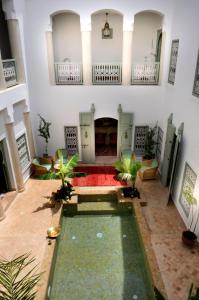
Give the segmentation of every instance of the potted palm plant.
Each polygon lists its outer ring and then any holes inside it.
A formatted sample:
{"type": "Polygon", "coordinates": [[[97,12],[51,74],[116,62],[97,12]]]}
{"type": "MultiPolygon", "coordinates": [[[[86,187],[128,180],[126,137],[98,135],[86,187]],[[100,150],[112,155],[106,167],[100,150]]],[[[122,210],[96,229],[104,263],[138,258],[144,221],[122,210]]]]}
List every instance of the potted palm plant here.
{"type": "Polygon", "coordinates": [[[51,124],[51,123],[46,121],[39,113],[38,115],[40,119],[39,128],[38,127],[39,135],[39,136],[43,137],[45,140],[46,145],[45,146],[45,152],[43,156],[46,157],[48,157],[48,143],[50,136],[50,132],[49,128],[51,124]]]}
{"type": "Polygon", "coordinates": [[[157,130],[157,124],[153,127],[148,129],[147,134],[146,132],[145,140],[144,151],[143,160],[151,160],[155,158],[155,147],[157,144],[156,140],[155,142],[155,137],[157,130]]]}
{"type": "Polygon", "coordinates": [[[135,183],[137,175],[137,173],[140,169],[142,165],[142,163],[141,162],[136,160],[134,156],[128,155],[123,155],[120,160],[116,161],[114,164],[115,169],[118,171],[118,175],[117,176],[119,180],[121,180],[129,182],[131,185],[131,187],[127,187],[122,189],[122,193],[123,193],[125,197],[132,197],[132,198],[136,197],[140,198],[140,194],[136,187],[135,188],[135,183]]]}
{"type": "Polygon", "coordinates": [[[40,175],[40,179],[55,179],[60,178],[61,180],[61,187],[56,191],[58,192],[53,193],[53,199],[58,202],[62,201],[66,201],[70,200],[73,195],[73,187],[69,181],[65,178],[71,178],[76,177],[85,176],[86,174],[82,172],[74,172],[74,169],[78,162],[78,155],[76,154],[71,157],[66,163],[63,163],[63,155],[61,150],[58,150],[59,164],[59,168],[58,172],[51,171],[41,176],[40,175]]]}
{"type": "Polygon", "coordinates": [[[195,232],[199,217],[199,213],[197,216],[197,219],[194,226],[193,231],[191,229],[193,224],[194,216],[194,208],[193,208],[196,203],[197,203],[197,199],[193,196],[193,192],[191,188],[191,187],[188,186],[184,189],[183,194],[191,208],[191,222],[188,230],[183,231],[182,236],[182,240],[185,245],[192,246],[194,245],[197,239],[195,232]]]}

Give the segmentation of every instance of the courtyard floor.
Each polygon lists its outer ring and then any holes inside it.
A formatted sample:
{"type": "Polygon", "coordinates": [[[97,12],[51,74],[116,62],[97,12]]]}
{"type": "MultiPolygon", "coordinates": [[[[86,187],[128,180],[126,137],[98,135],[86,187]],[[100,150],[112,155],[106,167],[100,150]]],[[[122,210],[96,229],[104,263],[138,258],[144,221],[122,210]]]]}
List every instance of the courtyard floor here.
{"type": "MultiPolygon", "coordinates": [[[[153,248],[169,300],[186,300],[190,286],[192,282],[199,287],[199,246],[197,245],[190,249],[183,245],[181,239],[181,234],[185,227],[180,216],[173,204],[167,205],[167,189],[163,188],[158,180],[154,180],[142,182],[138,179],[137,186],[141,194],[141,199],[148,204],[142,207],[142,211],[147,224],[148,230],[153,248]]],[[[56,214],[56,210],[50,209],[47,204],[52,191],[56,191],[60,184],[60,180],[45,181],[33,179],[29,179],[24,192],[18,194],[6,212],[6,218],[0,222],[0,237],[1,243],[0,252],[0,256],[8,259],[27,252],[31,252],[31,256],[35,256],[40,266],[44,258],[46,247],[49,247],[46,237],[47,228],[52,225],[52,216],[56,214]]],[[[108,189],[108,187],[96,188],[98,193],[108,189]]],[[[95,188],[82,188],[89,190],[94,194],[95,188]]],[[[3,202],[6,207],[6,196],[3,202]]]]}

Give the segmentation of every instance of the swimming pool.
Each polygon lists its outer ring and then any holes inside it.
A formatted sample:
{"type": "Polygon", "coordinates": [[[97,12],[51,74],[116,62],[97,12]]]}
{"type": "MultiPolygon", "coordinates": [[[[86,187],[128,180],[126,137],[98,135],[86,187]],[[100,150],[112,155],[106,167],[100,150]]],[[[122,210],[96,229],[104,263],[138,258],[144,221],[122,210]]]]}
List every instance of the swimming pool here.
{"type": "Polygon", "coordinates": [[[155,299],[152,287],[150,275],[147,269],[144,252],[141,245],[135,217],[132,210],[132,206],[126,205],[119,209],[113,196],[109,195],[109,198],[104,201],[103,196],[98,196],[96,205],[97,209],[93,209],[95,202],[90,201],[83,203],[84,207],[75,216],[71,217],[64,216],[62,219],[62,233],[58,241],[56,253],[54,260],[53,275],[49,285],[47,299],[56,300],[112,300],[155,299]],[[93,210],[89,210],[90,204],[93,210]]]}

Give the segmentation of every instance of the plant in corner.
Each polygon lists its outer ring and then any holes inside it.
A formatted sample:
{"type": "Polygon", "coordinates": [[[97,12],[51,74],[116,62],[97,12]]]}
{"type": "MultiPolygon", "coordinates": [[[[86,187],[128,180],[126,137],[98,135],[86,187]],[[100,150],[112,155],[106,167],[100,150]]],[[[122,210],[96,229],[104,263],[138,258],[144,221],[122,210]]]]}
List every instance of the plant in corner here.
{"type": "Polygon", "coordinates": [[[140,196],[139,192],[135,186],[136,176],[137,178],[137,173],[140,169],[142,165],[142,163],[141,162],[136,160],[134,156],[128,155],[123,155],[120,160],[116,161],[114,164],[115,169],[119,172],[117,176],[119,180],[123,180],[131,183],[131,187],[123,188],[122,191],[125,197],[132,197],[132,198],[136,197],[140,198],[140,196]]]}
{"type": "Polygon", "coordinates": [[[194,205],[197,204],[197,199],[193,196],[193,192],[190,186],[188,186],[184,189],[183,194],[188,204],[190,205],[191,209],[191,222],[188,230],[183,231],[182,236],[182,240],[184,243],[185,244],[189,246],[193,246],[196,240],[197,240],[197,235],[196,237],[195,231],[198,221],[199,217],[199,213],[197,216],[197,219],[194,226],[193,231],[191,231],[191,228],[193,224],[194,216],[194,205]]]}
{"type": "Polygon", "coordinates": [[[27,253],[10,260],[2,259],[0,261],[0,299],[9,300],[13,299],[14,300],[33,300],[37,292],[35,288],[41,277],[41,273],[35,273],[37,265],[30,269],[30,265],[35,262],[35,258],[29,258],[30,254],[27,253]]]}
{"type": "Polygon", "coordinates": [[[50,137],[50,133],[49,128],[51,124],[52,123],[47,122],[39,113],[38,115],[40,119],[39,128],[38,127],[39,135],[39,136],[43,137],[45,140],[45,144],[46,142],[44,157],[48,157],[48,142],[50,137]]]}
{"type": "Polygon", "coordinates": [[[157,144],[156,140],[155,142],[155,137],[157,130],[157,124],[153,127],[148,129],[148,130],[145,137],[144,153],[143,158],[145,160],[150,160],[155,158],[155,147],[157,144]]]}

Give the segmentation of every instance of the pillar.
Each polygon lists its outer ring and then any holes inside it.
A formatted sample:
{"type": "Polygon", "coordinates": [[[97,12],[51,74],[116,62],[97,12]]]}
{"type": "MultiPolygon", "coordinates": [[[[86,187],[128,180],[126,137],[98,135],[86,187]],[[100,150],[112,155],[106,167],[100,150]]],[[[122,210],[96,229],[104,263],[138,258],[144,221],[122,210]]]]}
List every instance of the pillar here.
{"type": "Polygon", "coordinates": [[[53,39],[52,35],[53,35],[52,31],[47,31],[46,34],[47,51],[48,68],[49,80],[49,81],[51,85],[55,85],[55,76],[54,59],[54,54],[53,43],[53,39]]]}
{"type": "Polygon", "coordinates": [[[132,24],[124,21],[123,30],[123,49],[122,54],[123,52],[122,59],[122,84],[125,85],[130,85],[131,83],[132,57],[132,41],[133,33],[132,24]]]}
{"type": "Polygon", "coordinates": [[[3,64],[1,55],[1,51],[0,53],[0,90],[3,90],[7,88],[7,87],[4,75],[3,68],[3,64]]]}
{"type": "Polygon", "coordinates": [[[18,152],[17,145],[15,137],[14,126],[14,122],[9,123],[5,124],[6,129],[7,137],[8,142],[11,155],[12,163],[14,171],[17,188],[17,191],[20,192],[24,191],[24,184],[19,157],[18,152]]]}
{"type": "Polygon", "coordinates": [[[36,156],[35,151],[33,136],[32,132],[32,128],[30,116],[30,112],[28,111],[26,112],[24,112],[24,122],[26,129],[27,136],[28,142],[30,153],[31,158],[34,158],[36,156]]]}
{"type": "Polygon", "coordinates": [[[0,221],[4,219],[5,217],[4,209],[3,208],[1,202],[4,197],[3,195],[0,195],[0,221]]]}
{"type": "MultiPolygon", "coordinates": [[[[164,27],[163,27],[162,36],[161,52],[160,58],[160,62],[159,77],[159,85],[161,84],[163,77],[163,65],[165,61],[165,47],[166,37],[166,33],[164,27]]],[[[168,81],[168,77],[167,76],[166,81],[168,81]]]]}
{"type": "Polygon", "coordinates": [[[81,30],[82,48],[82,56],[83,74],[83,81],[84,85],[92,85],[92,59],[91,40],[91,25],[89,24],[82,24],[81,22],[81,30]]]}

